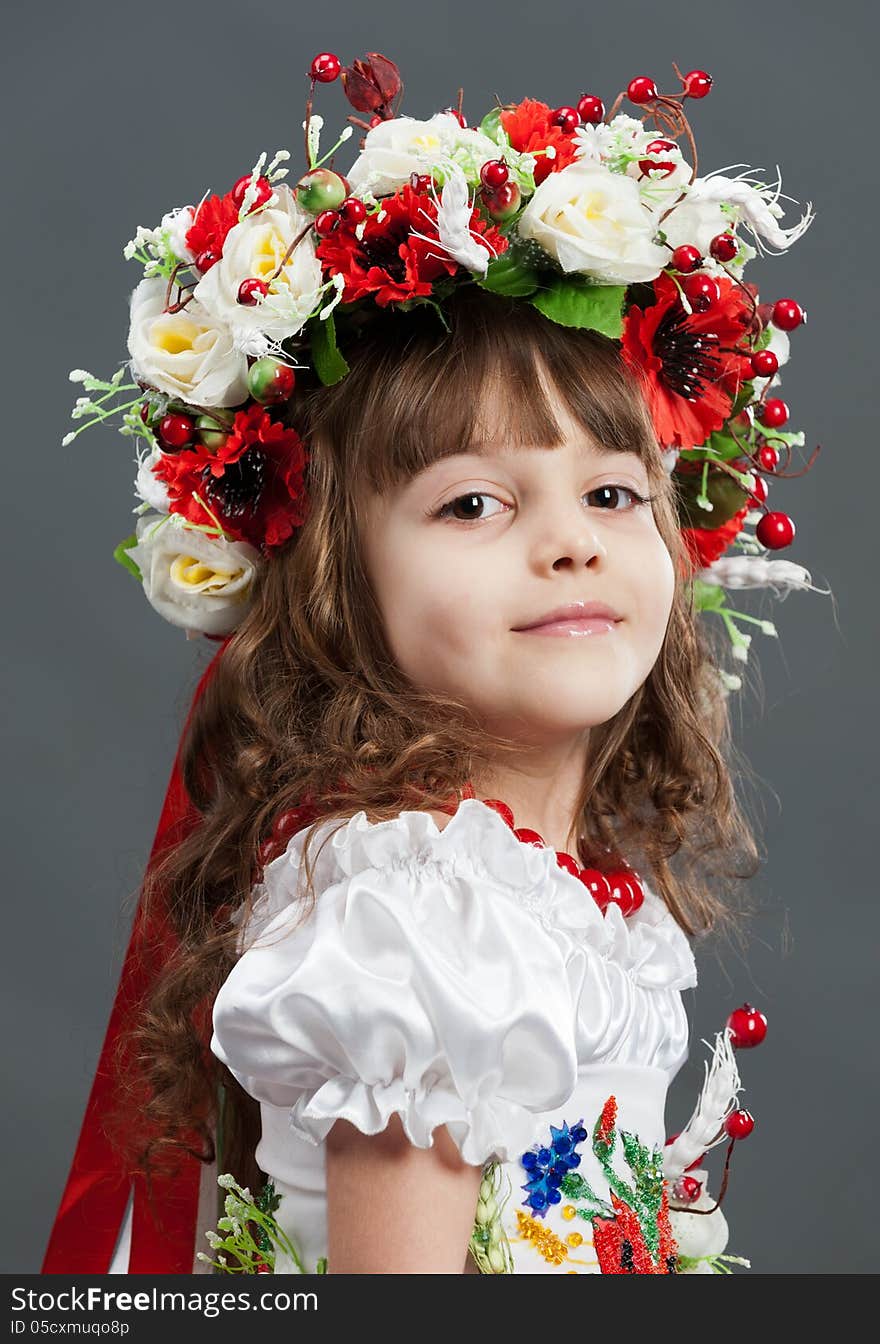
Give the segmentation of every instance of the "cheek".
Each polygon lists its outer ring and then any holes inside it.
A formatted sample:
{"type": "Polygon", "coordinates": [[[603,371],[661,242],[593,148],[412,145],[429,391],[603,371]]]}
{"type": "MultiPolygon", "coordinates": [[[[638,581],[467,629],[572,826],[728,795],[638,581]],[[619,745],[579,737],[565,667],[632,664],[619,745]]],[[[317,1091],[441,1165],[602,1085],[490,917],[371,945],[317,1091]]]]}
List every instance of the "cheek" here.
{"type": "Polygon", "coordinates": [[[404,667],[419,666],[424,677],[433,665],[447,665],[465,657],[473,660],[480,645],[477,634],[486,627],[487,614],[483,609],[484,598],[472,572],[448,562],[432,563],[429,553],[423,552],[416,557],[411,555],[407,564],[398,564],[396,573],[387,587],[386,622],[394,652],[404,667]]]}

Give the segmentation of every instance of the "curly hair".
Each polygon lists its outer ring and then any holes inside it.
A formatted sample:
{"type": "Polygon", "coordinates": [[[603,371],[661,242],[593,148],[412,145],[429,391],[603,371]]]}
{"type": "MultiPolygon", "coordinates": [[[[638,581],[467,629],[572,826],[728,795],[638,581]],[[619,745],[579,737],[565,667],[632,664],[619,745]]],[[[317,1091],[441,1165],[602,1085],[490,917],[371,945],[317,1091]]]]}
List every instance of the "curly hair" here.
{"type": "MultiPolygon", "coordinates": [[[[149,869],[143,885],[143,908],[168,922],[179,945],[140,1007],[131,1036],[121,1043],[127,1087],[138,1092],[137,1108],[122,1095],[118,1132],[111,1136],[134,1168],[147,1174],[171,1169],[181,1149],[211,1162],[222,1126],[222,1167],[246,1185],[261,1182],[254,1151],[260,1136],[260,1108],[209,1050],[212,1001],[236,960],[240,922],[248,916],[275,819],[309,798],[315,805],[306,840],[329,818],[343,822],[363,808],[371,820],[392,819],[402,808],[447,809],[463,787],[518,746],[488,733],[467,704],[409,682],[390,654],[379,609],[361,559],[362,491],[388,491],[446,454],[464,451],[473,440],[482,395],[492,379],[502,379],[506,402],[505,434],[510,443],[554,446],[563,441],[546,390],[546,375],[574,418],[606,448],[638,453],[648,472],[656,524],[675,566],[676,585],[664,643],[649,676],[611,720],[589,731],[589,752],[572,828],[584,836],[591,866],[610,868],[637,861],[688,936],[738,929],[749,910],[734,900],[734,881],[752,877],[760,865],[753,832],[735,796],[728,710],[711,641],[694,613],[674,478],[665,470],[640,384],[623,362],[618,343],[594,331],[565,328],[528,305],[464,285],[438,315],[428,306],[374,315],[349,337],[350,374],[331,388],[300,380],[286,417],[308,441],[308,519],[262,571],[252,607],[224,650],[182,741],[182,776],[198,817],[196,827],[149,869]]],[[[315,899],[307,842],[304,915],[315,899]]]]}

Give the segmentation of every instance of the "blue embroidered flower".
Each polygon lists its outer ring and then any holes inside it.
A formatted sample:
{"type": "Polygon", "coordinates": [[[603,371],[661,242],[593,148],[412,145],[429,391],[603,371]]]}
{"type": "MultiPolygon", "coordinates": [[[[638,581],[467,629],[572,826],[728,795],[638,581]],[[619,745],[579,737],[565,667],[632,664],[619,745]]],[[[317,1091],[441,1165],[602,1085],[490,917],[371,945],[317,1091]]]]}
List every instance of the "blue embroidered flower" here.
{"type": "Polygon", "coordinates": [[[561,1196],[559,1187],[565,1174],[580,1165],[581,1157],[575,1147],[586,1139],[588,1133],[580,1119],[572,1129],[564,1121],[561,1128],[550,1125],[552,1142],[550,1147],[543,1146],[523,1153],[520,1160],[530,1179],[521,1188],[527,1192],[525,1203],[537,1216],[544,1217],[549,1206],[560,1202],[561,1196]]]}

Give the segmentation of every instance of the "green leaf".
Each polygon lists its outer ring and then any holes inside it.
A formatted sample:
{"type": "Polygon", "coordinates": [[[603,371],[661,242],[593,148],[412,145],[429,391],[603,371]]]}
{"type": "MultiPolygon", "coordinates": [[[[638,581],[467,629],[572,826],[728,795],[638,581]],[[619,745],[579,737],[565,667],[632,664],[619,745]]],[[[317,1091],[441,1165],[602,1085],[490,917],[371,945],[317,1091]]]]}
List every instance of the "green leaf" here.
{"type": "Polygon", "coordinates": [[[569,327],[594,329],[615,340],[621,336],[623,325],[622,312],[626,286],[592,284],[581,279],[570,277],[560,277],[529,300],[537,309],[553,321],[569,327]]]}
{"type": "Polygon", "coordinates": [[[309,324],[310,347],[313,364],[320,380],[326,386],[333,385],[342,379],[349,371],[349,366],[337,348],[334,317],[332,313],[324,320],[315,317],[309,324]]]}
{"type": "Polygon", "coordinates": [[[492,292],[512,297],[526,297],[535,293],[541,281],[541,276],[539,271],[526,263],[516,249],[512,247],[489,264],[485,277],[477,282],[481,287],[492,292]]]}
{"type": "Polygon", "coordinates": [[[126,552],[138,543],[136,534],[132,534],[117,545],[113,553],[113,558],[132,574],[138,581],[142,582],[142,575],[140,569],[134,561],[126,552]]]}

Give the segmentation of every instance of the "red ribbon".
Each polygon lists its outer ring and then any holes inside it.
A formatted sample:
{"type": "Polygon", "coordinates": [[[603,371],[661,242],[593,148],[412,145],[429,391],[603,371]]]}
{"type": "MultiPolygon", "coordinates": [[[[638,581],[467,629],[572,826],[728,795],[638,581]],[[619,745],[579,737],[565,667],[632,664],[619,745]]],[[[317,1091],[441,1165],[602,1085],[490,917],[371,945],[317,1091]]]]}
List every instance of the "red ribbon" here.
{"type": "MultiPolygon", "coordinates": [[[[118,987],[73,1160],[49,1239],[41,1274],[107,1274],[133,1184],[134,1188],[129,1273],[193,1273],[199,1192],[203,1163],[182,1152],[175,1175],[153,1177],[153,1199],[162,1221],[157,1224],[149,1200],[144,1174],[126,1170],[105,1134],[101,1121],[116,1096],[113,1057],[117,1042],[161,966],[176,947],[176,937],[161,915],[147,922],[140,897],[118,987]]],[[[167,846],[181,840],[198,816],[185,790],[181,770],[181,744],[195,707],[229,640],[224,639],[199,681],[181,734],[147,869],[167,846]]]]}

